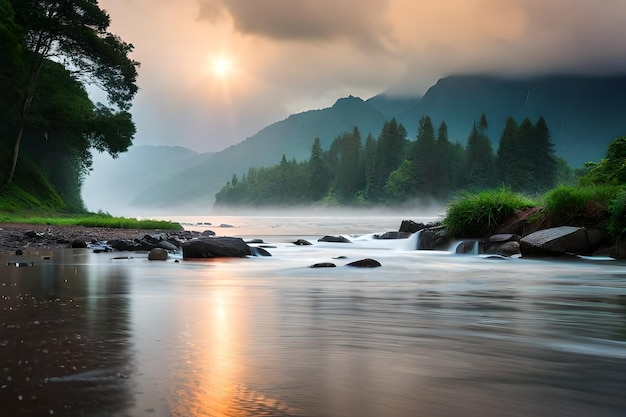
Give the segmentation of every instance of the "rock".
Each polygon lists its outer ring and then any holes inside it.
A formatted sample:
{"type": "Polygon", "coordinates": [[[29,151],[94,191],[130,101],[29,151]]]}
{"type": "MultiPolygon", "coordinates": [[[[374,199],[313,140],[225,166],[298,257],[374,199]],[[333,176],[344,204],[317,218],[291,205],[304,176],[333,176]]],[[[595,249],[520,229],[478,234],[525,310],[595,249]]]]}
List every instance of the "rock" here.
{"type": "Polygon", "coordinates": [[[223,228],[232,228],[235,226],[228,224],[223,223],[218,227],[223,228]]]}
{"type": "Polygon", "coordinates": [[[318,239],[318,242],[323,242],[342,243],[352,243],[350,240],[342,236],[330,236],[328,235],[318,239]]]}
{"type": "Polygon", "coordinates": [[[373,268],[382,266],[379,262],[375,260],[370,258],[355,261],[347,264],[346,266],[356,267],[363,268],[373,268]]]}
{"type": "Polygon", "coordinates": [[[144,235],[143,240],[153,245],[158,245],[161,241],[165,241],[168,239],[168,235],[165,233],[158,233],[156,234],[148,234],[144,235]]]}
{"type": "Polygon", "coordinates": [[[263,248],[259,247],[250,247],[251,251],[254,256],[272,256],[268,251],[263,248]]]}
{"type": "Polygon", "coordinates": [[[311,243],[307,241],[302,239],[299,239],[293,242],[294,245],[304,246],[308,245],[312,245],[311,243]]]}
{"type": "Polygon", "coordinates": [[[17,249],[15,252],[15,255],[18,256],[19,256],[23,255],[23,251],[21,249],[17,249]]]}
{"type": "Polygon", "coordinates": [[[132,240],[113,240],[108,243],[116,250],[121,251],[137,251],[142,250],[143,246],[137,242],[132,240]]]}
{"type": "Polygon", "coordinates": [[[524,237],[520,240],[520,251],[523,257],[555,257],[567,254],[583,254],[589,249],[590,245],[586,230],[584,228],[569,226],[561,226],[559,227],[551,228],[537,231],[524,237]]]}
{"type": "Polygon", "coordinates": [[[406,239],[410,237],[413,233],[409,232],[395,231],[389,231],[379,235],[374,235],[375,240],[376,239],[406,239]]]}
{"type": "Polygon", "coordinates": [[[178,247],[168,241],[165,240],[158,243],[157,248],[163,249],[169,251],[177,251],[178,249],[178,247]]]}
{"type": "Polygon", "coordinates": [[[37,232],[33,231],[28,231],[23,234],[28,238],[35,238],[39,236],[39,234],[37,232]]]}
{"type": "Polygon", "coordinates": [[[333,263],[329,262],[323,262],[321,263],[317,263],[310,266],[310,268],[324,268],[335,267],[337,266],[333,263]]]}
{"type": "Polygon", "coordinates": [[[503,256],[508,257],[515,255],[520,254],[520,246],[519,242],[515,241],[509,241],[511,242],[506,242],[499,245],[490,246],[488,253],[495,254],[503,256]]]}
{"type": "Polygon", "coordinates": [[[521,238],[519,235],[513,234],[496,234],[489,237],[486,248],[485,253],[495,254],[505,256],[510,256],[515,255],[520,253],[520,247],[519,242],[521,238]]]}
{"type": "Polygon", "coordinates": [[[427,227],[424,223],[418,223],[412,220],[403,220],[400,225],[399,232],[414,233],[427,227]]]}
{"type": "Polygon", "coordinates": [[[241,238],[229,237],[212,237],[208,238],[199,238],[183,243],[182,248],[184,258],[203,258],[226,257],[243,257],[252,255],[251,249],[241,238]]]}
{"type": "Polygon", "coordinates": [[[201,236],[214,236],[217,234],[214,231],[210,230],[204,230],[201,234],[201,236]]]}
{"type": "Polygon", "coordinates": [[[83,238],[76,238],[78,239],[74,239],[71,243],[71,247],[74,248],[87,248],[88,245],[86,240],[83,238]]]}
{"type": "Polygon", "coordinates": [[[612,257],[616,259],[626,259],[626,238],[621,238],[623,239],[618,240],[611,254],[612,257]]]}
{"type": "Polygon", "coordinates": [[[448,250],[452,242],[452,239],[446,235],[446,228],[442,226],[438,226],[424,229],[419,233],[421,234],[418,243],[418,247],[415,249],[422,250],[448,250]]]}
{"type": "Polygon", "coordinates": [[[265,242],[261,239],[255,238],[256,239],[251,239],[245,242],[248,244],[262,244],[265,242]]]}
{"type": "Polygon", "coordinates": [[[155,260],[164,261],[168,259],[168,253],[165,249],[156,247],[158,248],[151,249],[148,255],[148,260],[155,260]]]}

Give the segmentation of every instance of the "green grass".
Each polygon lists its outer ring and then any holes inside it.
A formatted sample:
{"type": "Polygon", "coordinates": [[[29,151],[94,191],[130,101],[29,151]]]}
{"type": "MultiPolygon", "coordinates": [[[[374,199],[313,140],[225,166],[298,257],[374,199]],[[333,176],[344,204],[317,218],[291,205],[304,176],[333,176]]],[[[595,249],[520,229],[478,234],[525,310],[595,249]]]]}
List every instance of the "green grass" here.
{"type": "Polygon", "coordinates": [[[0,221],[5,222],[10,222],[64,226],[76,225],[88,227],[99,227],[129,229],[152,229],[175,230],[181,230],[182,226],[178,223],[169,221],[149,220],[139,220],[135,218],[115,217],[103,214],[86,214],[88,215],[70,216],[30,217],[4,216],[0,215],[0,221]]]}
{"type": "Polygon", "coordinates": [[[488,190],[477,193],[463,192],[459,198],[449,203],[445,219],[443,221],[450,235],[460,237],[481,237],[494,231],[513,215],[515,210],[538,206],[537,202],[502,187],[494,190],[488,190]]]}
{"type": "Polygon", "coordinates": [[[546,216],[554,223],[565,225],[588,226],[601,226],[611,217],[611,210],[617,195],[620,195],[620,187],[612,185],[593,185],[589,186],[574,187],[570,186],[560,186],[550,191],[544,196],[546,212],[546,216]]]}

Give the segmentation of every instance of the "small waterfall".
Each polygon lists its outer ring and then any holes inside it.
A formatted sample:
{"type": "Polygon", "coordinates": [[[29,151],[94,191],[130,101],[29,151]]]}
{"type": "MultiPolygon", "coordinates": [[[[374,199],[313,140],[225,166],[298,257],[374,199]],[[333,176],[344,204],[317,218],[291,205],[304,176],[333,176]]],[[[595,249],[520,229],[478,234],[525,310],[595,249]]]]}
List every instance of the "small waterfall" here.
{"type": "Polygon", "coordinates": [[[450,252],[457,254],[465,254],[478,255],[484,253],[484,246],[485,242],[481,240],[462,240],[454,243],[451,247],[450,252]]]}
{"type": "Polygon", "coordinates": [[[421,249],[422,235],[422,233],[424,229],[421,229],[414,233],[413,234],[409,239],[411,241],[411,245],[412,249],[419,250],[421,249]]]}

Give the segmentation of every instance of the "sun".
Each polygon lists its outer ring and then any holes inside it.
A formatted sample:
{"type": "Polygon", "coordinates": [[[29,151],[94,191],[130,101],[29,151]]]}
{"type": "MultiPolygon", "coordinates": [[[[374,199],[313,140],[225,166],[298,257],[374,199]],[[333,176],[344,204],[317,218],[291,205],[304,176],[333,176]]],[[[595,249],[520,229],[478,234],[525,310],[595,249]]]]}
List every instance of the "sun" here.
{"type": "Polygon", "coordinates": [[[233,68],[231,60],[226,57],[217,57],[213,59],[212,64],[212,71],[214,75],[218,77],[223,79],[227,78],[232,74],[233,68]]]}

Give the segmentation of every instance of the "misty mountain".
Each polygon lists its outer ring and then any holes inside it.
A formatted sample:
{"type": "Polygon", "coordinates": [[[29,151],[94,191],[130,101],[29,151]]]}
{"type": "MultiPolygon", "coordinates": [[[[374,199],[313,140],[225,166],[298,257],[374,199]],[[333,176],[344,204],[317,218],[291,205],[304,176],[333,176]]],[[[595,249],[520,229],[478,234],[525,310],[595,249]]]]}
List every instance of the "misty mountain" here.
{"type": "Polygon", "coordinates": [[[467,75],[441,78],[408,112],[396,115],[412,135],[421,115],[429,115],[436,127],[442,120],[448,124],[450,139],[465,143],[473,122],[478,123],[481,113],[485,112],[490,125],[487,133],[496,148],[507,117],[512,116],[520,123],[527,116],[534,122],[542,115],[549,126],[557,155],[563,158],[573,167],[579,167],[589,161],[597,161],[605,156],[606,149],[613,138],[626,134],[626,76],[600,77],[567,75],[517,79],[467,75]]]}
{"type": "Polygon", "coordinates": [[[554,76],[519,79],[513,79],[485,76],[464,75],[442,78],[422,96],[396,98],[385,93],[365,100],[355,97],[340,98],[331,108],[309,111],[292,115],[263,129],[240,143],[215,154],[200,154],[176,170],[167,171],[172,175],[159,175],[159,182],[151,187],[148,182],[136,189],[137,193],[130,203],[139,207],[166,208],[184,205],[186,212],[208,212],[211,208],[215,193],[235,174],[241,177],[251,166],[259,167],[277,164],[284,153],[288,159],[307,160],[315,137],[319,137],[323,148],[327,149],[336,137],[358,125],[363,141],[370,132],[376,138],[385,121],[394,117],[405,126],[411,139],[415,137],[420,117],[429,115],[436,127],[442,120],[448,124],[450,139],[464,144],[473,124],[485,113],[489,122],[487,133],[496,149],[506,118],[512,115],[519,123],[527,116],[534,123],[539,116],[544,117],[550,129],[557,154],[574,167],[579,167],[587,161],[597,161],[604,157],[608,145],[614,137],[626,134],[625,104],[626,90],[626,77],[554,76]]]}
{"type": "Polygon", "coordinates": [[[200,154],[184,147],[176,146],[149,146],[145,145],[131,147],[128,152],[122,154],[116,159],[111,158],[107,153],[94,156],[94,168],[83,184],[83,198],[87,207],[93,211],[102,210],[106,211],[112,206],[126,208],[141,190],[156,187],[163,181],[172,177],[175,173],[186,169],[188,164],[195,165],[200,154]]]}

